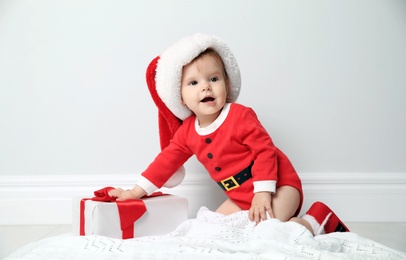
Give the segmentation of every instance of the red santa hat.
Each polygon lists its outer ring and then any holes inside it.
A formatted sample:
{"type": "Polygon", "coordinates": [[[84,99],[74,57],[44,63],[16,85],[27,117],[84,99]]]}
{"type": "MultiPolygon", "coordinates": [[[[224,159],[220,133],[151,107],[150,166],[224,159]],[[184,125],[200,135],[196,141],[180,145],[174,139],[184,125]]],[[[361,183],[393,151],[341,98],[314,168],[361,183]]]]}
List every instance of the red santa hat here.
{"type": "MultiPolygon", "coordinates": [[[[230,84],[230,90],[227,97],[227,102],[231,103],[236,101],[240,92],[241,84],[241,79],[240,72],[237,61],[228,47],[222,40],[215,36],[200,34],[196,34],[181,39],[165,51],[159,56],[153,59],[147,68],[146,77],[147,84],[152,98],[158,109],[158,119],[160,142],[161,150],[165,149],[169,144],[175,133],[185,119],[189,117],[192,113],[186,106],[182,105],[181,90],[181,82],[183,66],[187,65],[201,53],[210,48],[216,51],[220,56],[223,62],[230,84]]],[[[183,179],[185,172],[183,166],[168,180],[164,187],[173,187],[179,184],[183,179]]]]}

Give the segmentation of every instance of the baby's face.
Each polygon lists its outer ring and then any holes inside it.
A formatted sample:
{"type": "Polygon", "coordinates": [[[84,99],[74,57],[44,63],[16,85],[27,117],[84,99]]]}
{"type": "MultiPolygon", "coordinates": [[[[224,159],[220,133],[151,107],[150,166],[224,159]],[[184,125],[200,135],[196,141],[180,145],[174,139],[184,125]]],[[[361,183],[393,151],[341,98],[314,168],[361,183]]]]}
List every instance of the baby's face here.
{"type": "Polygon", "coordinates": [[[212,123],[208,121],[213,121],[217,118],[226,102],[227,94],[227,81],[222,64],[217,61],[216,59],[209,55],[204,55],[188,65],[184,66],[182,75],[181,86],[182,103],[188,107],[198,118],[200,122],[212,123]]]}

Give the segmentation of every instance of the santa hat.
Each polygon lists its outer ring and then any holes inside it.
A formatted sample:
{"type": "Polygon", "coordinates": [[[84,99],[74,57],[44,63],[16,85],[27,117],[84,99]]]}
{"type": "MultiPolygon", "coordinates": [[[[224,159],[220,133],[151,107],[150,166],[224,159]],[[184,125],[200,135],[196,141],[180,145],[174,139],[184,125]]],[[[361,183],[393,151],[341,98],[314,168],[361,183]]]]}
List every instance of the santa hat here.
{"type": "MultiPolygon", "coordinates": [[[[161,150],[165,149],[169,144],[175,133],[185,119],[189,117],[192,113],[186,106],[182,105],[181,92],[181,82],[183,66],[187,65],[192,61],[201,53],[210,48],[217,52],[222,59],[230,84],[230,90],[227,97],[227,102],[231,103],[236,101],[240,91],[241,85],[241,80],[239,68],[236,59],[228,47],[222,40],[215,36],[200,34],[197,34],[183,38],[170,47],[159,56],[152,60],[147,69],[146,76],[147,84],[151,95],[158,109],[159,134],[161,150]]],[[[183,166],[168,180],[164,187],[173,187],[179,184],[183,179],[185,172],[183,166]]]]}

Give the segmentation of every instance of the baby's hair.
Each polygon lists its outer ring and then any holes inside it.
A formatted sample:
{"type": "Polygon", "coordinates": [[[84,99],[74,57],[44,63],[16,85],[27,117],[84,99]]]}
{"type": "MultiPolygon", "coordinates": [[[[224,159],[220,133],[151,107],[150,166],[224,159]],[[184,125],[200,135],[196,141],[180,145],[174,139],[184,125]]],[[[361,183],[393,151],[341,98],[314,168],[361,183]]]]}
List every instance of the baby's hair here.
{"type": "Polygon", "coordinates": [[[210,48],[207,49],[199,54],[198,56],[194,58],[191,62],[192,63],[196,60],[205,56],[210,56],[216,60],[222,67],[226,78],[228,81],[228,76],[226,71],[225,68],[223,61],[221,57],[214,49],[210,48]]]}

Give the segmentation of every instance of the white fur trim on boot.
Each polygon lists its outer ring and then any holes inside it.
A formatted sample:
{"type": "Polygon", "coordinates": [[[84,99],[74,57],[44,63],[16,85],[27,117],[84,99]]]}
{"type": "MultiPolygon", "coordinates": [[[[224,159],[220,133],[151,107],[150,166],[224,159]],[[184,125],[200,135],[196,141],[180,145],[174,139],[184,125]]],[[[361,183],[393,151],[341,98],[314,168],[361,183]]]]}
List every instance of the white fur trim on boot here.
{"type": "Polygon", "coordinates": [[[313,231],[313,235],[316,235],[316,233],[319,229],[320,226],[316,219],[313,216],[306,214],[301,217],[301,218],[307,221],[310,225],[313,231]]]}
{"type": "Polygon", "coordinates": [[[324,220],[323,223],[319,224],[316,219],[312,216],[307,214],[303,215],[301,218],[307,221],[311,226],[313,231],[313,235],[318,236],[316,235],[321,235],[326,233],[324,229],[324,227],[328,220],[332,214],[331,211],[324,220]]]}

